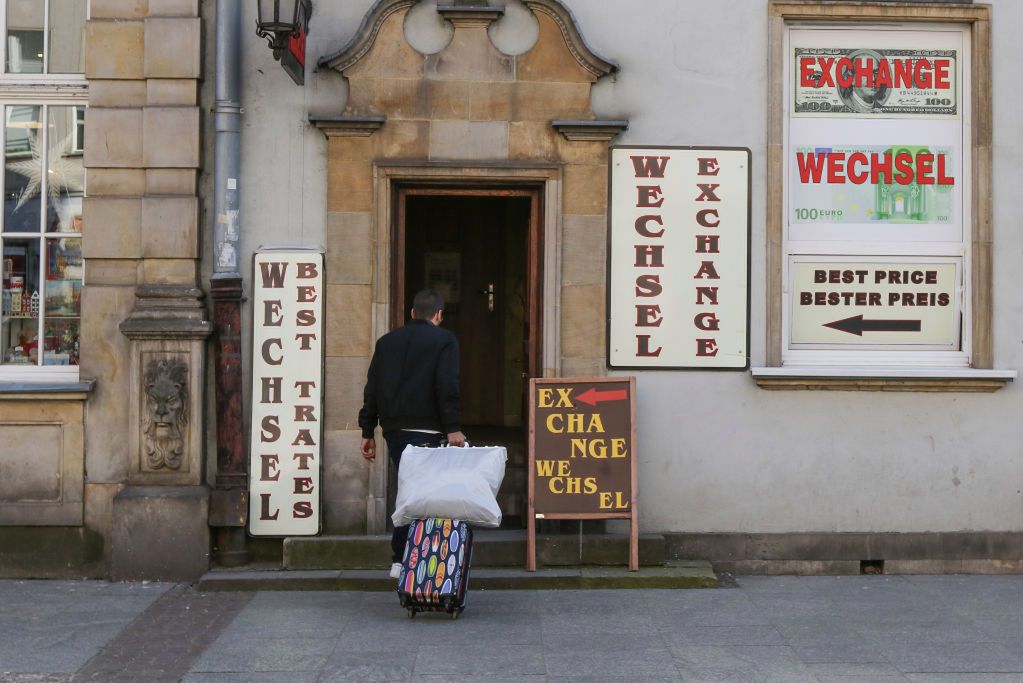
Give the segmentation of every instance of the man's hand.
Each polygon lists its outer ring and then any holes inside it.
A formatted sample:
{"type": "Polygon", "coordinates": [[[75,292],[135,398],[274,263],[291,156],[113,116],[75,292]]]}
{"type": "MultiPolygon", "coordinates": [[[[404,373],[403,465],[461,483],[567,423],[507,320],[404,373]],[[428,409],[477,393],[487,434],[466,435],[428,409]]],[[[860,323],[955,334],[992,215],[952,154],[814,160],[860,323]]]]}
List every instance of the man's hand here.
{"type": "Polygon", "coordinates": [[[465,435],[460,431],[449,433],[447,435],[448,445],[457,447],[461,447],[465,445],[466,441],[465,435]]]}
{"type": "Polygon", "coordinates": [[[368,461],[373,461],[375,458],[375,453],[376,451],[374,438],[363,438],[361,444],[361,452],[364,458],[368,461]]]}

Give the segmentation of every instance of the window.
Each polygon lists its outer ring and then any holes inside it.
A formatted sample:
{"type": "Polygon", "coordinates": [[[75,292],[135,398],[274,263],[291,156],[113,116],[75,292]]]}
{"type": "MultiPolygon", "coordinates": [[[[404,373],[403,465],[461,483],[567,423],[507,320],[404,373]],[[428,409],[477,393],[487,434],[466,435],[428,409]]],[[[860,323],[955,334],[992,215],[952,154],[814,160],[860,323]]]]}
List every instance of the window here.
{"type": "Polygon", "coordinates": [[[85,0],[7,0],[3,16],[6,39],[3,44],[5,70],[0,77],[0,110],[3,116],[3,172],[0,176],[3,209],[0,213],[0,250],[2,254],[2,303],[0,307],[0,380],[77,380],[80,345],[80,301],[84,273],[81,247],[82,205],[85,189],[83,154],[86,87],[82,74],[82,43],[85,21],[85,0]]]}
{"type": "Polygon", "coordinates": [[[3,47],[5,51],[5,74],[81,74],[84,70],[84,38],[86,14],[86,0],[7,0],[3,18],[5,22],[4,31],[6,38],[3,47]]]}
{"type": "Polygon", "coordinates": [[[1015,371],[992,370],[991,169],[991,7],[954,4],[937,8],[906,3],[769,0],[771,44],[768,137],[766,339],[766,367],[753,368],[753,376],[763,388],[855,388],[859,389],[993,391],[1015,377],[1015,371]]]}
{"type": "Polygon", "coordinates": [[[787,32],[787,68],[784,178],[783,363],[789,365],[969,365],[970,333],[961,323],[968,313],[969,241],[969,164],[964,162],[964,150],[969,150],[969,30],[957,27],[876,25],[838,28],[792,26],[787,32]]]}

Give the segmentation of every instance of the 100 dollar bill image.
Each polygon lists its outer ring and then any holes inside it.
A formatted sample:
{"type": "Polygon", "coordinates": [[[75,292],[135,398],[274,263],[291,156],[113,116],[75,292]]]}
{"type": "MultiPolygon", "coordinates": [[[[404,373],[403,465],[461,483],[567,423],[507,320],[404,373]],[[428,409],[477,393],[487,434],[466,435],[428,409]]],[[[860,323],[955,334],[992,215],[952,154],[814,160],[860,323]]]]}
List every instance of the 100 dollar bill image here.
{"type": "Polygon", "coordinates": [[[907,116],[954,118],[958,116],[957,50],[822,48],[794,47],[793,115],[801,116],[907,116]]]}
{"type": "Polygon", "coordinates": [[[789,161],[791,168],[790,223],[870,224],[875,223],[902,224],[949,224],[953,222],[955,206],[954,189],[957,183],[954,161],[949,148],[917,146],[862,146],[796,147],[789,161]]]}

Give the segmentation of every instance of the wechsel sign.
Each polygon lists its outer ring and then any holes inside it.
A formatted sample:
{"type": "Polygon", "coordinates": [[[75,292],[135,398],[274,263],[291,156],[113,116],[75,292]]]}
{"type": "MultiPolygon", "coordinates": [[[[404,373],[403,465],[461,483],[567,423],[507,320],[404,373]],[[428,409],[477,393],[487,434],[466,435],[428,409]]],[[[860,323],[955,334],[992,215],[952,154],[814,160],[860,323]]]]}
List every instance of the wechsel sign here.
{"type": "Polygon", "coordinates": [[[748,366],[750,150],[743,148],[665,147],[650,148],[618,146],[611,149],[610,171],[608,364],[615,368],[744,368],[748,366]]]}
{"type": "Polygon", "coordinates": [[[535,519],[595,519],[622,518],[631,520],[630,569],[638,569],[638,529],[636,499],[635,379],[631,377],[613,378],[568,379],[564,378],[534,379],[530,381],[527,569],[535,570],[535,519]]]}
{"type": "Polygon", "coordinates": [[[253,281],[253,370],[251,424],[249,533],[255,536],[316,535],[320,528],[323,350],[323,255],[314,249],[259,250],[254,257],[253,281]]]}
{"type": "Polygon", "coordinates": [[[792,319],[791,340],[792,344],[863,345],[915,345],[954,348],[958,345],[960,315],[956,284],[959,280],[957,259],[879,262],[796,260],[790,266],[792,319]]]}

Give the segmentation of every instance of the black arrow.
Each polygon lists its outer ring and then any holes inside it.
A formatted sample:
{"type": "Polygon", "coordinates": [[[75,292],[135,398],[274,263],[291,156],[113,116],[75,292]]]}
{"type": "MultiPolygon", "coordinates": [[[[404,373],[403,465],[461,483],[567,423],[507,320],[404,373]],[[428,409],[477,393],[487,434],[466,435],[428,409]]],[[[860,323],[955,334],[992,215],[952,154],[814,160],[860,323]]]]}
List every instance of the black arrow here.
{"type": "Polygon", "coordinates": [[[865,331],[915,332],[919,332],[921,328],[921,320],[865,320],[861,314],[852,317],[824,324],[824,326],[859,336],[865,331]]]}

